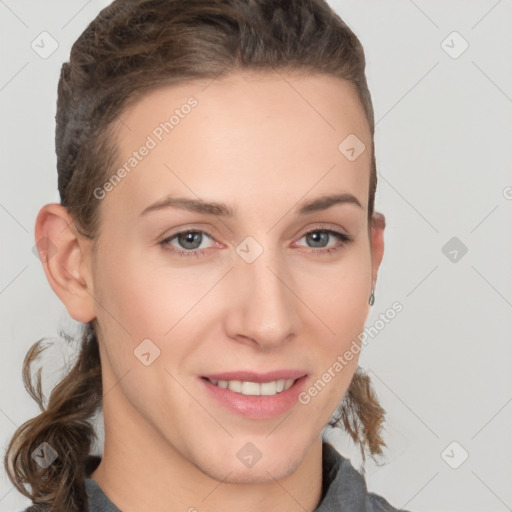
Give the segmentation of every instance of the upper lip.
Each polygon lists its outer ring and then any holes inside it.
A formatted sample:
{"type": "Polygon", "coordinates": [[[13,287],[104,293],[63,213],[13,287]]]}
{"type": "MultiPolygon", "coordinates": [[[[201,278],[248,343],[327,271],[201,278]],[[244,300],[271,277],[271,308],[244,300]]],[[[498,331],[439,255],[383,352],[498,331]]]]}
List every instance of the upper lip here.
{"type": "Polygon", "coordinates": [[[283,370],[276,370],[263,373],[257,373],[249,371],[243,371],[227,372],[204,375],[202,376],[210,380],[235,381],[233,380],[260,383],[269,382],[283,379],[284,380],[294,379],[295,380],[307,374],[305,370],[285,369],[283,370]]]}

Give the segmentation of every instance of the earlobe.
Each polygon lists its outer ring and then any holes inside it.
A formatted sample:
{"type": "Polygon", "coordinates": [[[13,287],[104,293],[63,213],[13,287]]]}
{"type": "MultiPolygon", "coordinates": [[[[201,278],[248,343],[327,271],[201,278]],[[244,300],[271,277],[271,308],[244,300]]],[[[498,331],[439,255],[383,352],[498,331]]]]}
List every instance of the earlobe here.
{"type": "Polygon", "coordinates": [[[372,279],[372,290],[375,289],[379,268],[383,258],[384,248],[384,232],[386,223],[385,222],[385,216],[379,212],[375,212],[373,218],[372,226],[371,251],[372,279]]]}
{"type": "Polygon", "coordinates": [[[37,216],[35,228],[35,236],[36,244],[44,270],[49,283],[53,290],[63,303],[71,317],[78,322],[89,322],[95,318],[94,298],[91,268],[90,247],[90,242],[78,234],[65,207],[57,203],[51,203],[42,207],[37,216]]]}

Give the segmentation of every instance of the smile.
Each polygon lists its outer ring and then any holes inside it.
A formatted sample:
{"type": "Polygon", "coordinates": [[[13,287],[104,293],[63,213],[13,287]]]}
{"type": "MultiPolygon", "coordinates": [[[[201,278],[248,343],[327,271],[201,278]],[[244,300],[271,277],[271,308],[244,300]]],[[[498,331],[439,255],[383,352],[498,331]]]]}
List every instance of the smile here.
{"type": "Polygon", "coordinates": [[[212,384],[220,388],[228,389],[236,393],[252,396],[272,396],[287,390],[292,387],[296,380],[297,379],[283,379],[267,382],[259,383],[247,381],[233,380],[228,381],[224,380],[218,380],[208,379],[212,384]]]}

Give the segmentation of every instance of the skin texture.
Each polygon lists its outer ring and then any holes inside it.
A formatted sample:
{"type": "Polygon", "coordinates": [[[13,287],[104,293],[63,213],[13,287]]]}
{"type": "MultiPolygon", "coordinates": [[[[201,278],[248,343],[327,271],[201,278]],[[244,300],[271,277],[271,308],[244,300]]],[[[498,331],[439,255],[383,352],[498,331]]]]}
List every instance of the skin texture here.
{"type": "MultiPolygon", "coordinates": [[[[198,376],[224,371],[251,370],[259,373],[277,369],[302,369],[308,372],[308,387],[320,377],[362,332],[370,308],[368,301],[383,254],[383,225],[368,231],[367,215],[371,141],[369,127],[353,86],[337,78],[320,75],[298,76],[265,72],[230,74],[228,78],[163,87],[144,96],[123,113],[117,127],[121,166],[157,127],[192,96],[199,102],[101,201],[101,223],[97,250],[73,229],[65,209],[57,203],[43,206],[36,221],[36,241],[47,236],[57,248],[56,254],[42,264],[50,284],[75,320],[83,322],[97,319],[104,387],[105,446],[102,463],[92,476],[123,512],[185,510],[217,511],[246,510],[313,511],[321,497],[321,433],[349,386],[358,361],[357,354],[308,405],[296,403],[291,410],[275,418],[250,420],[224,408],[208,396],[198,376]],[[138,216],[143,209],[170,194],[226,203],[236,211],[233,219],[169,208],[138,216]],[[159,243],[184,230],[204,230],[198,256],[179,257],[159,243]],[[347,203],[301,217],[295,212],[302,203],[332,193],[353,193],[363,208],[347,203]],[[368,148],[352,163],[337,149],[340,142],[353,132],[368,148]],[[264,249],[255,262],[247,263],[235,249],[249,235],[264,249]],[[143,339],[151,339],[161,354],[147,367],[133,353],[143,339]],[[240,462],[237,452],[250,441],[263,455],[250,469],[240,462]],[[304,234],[313,229],[333,229],[354,238],[342,246],[333,234],[322,240],[304,234]],[[320,252],[325,248],[340,248],[331,254],[320,252]]],[[[175,237],[166,247],[188,252],[192,246],[175,237]]]]}

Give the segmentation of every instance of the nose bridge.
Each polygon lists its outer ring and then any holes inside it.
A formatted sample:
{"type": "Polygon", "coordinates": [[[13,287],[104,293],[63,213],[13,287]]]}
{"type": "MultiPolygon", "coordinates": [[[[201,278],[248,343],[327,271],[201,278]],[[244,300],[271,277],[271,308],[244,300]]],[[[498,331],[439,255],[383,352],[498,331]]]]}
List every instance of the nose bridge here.
{"type": "Polygon", "coordinates": [[[294,296],[289,287],[288,272],[278,248],[269,247],[271,237],[267,236],[266,248],[250,236],[238,245],[234,271],[232,277],[239,289],[235,296],[232,312],[237,320],[232,327],[237,332],[231,332],[231,335],[251,338],[261,345],[273,345],[283,342],[294,331],[296,318],[293,301],[294,296]]]}

